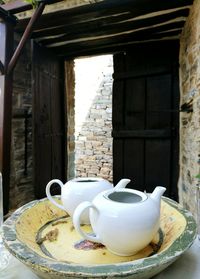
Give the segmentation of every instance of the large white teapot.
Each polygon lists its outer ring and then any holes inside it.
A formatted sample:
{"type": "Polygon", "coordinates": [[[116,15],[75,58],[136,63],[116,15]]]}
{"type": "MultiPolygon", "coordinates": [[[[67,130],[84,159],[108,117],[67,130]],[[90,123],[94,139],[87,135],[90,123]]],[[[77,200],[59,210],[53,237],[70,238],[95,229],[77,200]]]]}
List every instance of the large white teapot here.
{"type": "Polygon", "coordinates": [[[159,228],[160,212],[160,203],[162,194],[165,192],[166,188],[159,186],[157,186],[151,195],[135,190],[122,188],[131,180],[126,179],[122,179],[113,189],[102,192],[96,196],[92,202],[85,202],[80,204],[76,209],[73,216],[73,221],[75,228],[80,234],[83,237],[88,240],[104,244],[107,248],[109,250],[115,254],[125,256],[133,255],[148,245],[151,241],[159,228]],[[88,234],[83,231],[80,225],[80,221],[81,215],[89,208],[90,210],[90,222],[95,235],[88,234]]]}
{"type": "MultiPolygon", "coordinates": [[[[63,210],[67,211],[67,212],[71,217],[73,214],[75,209],[81,202],[86,201],[92,201],[95,196],[99,193],[106,190],[114,188],[112,184],[106,180],[99,178],[94,177],[94,178],[87,177],[85,178],[76,178],[68,181],[67,183],[63,184],[62,181],[58,180],[59,179],[54,179],[49,182],[46,187],[46,193],[47,197],[54,205],[63,210]],[[62,204],[60,204],[51,196],[50,189],[52,184],[54,184],[54,183],[58,184],[61,188],[61,198],[62,204]]],[[[88,224],[89,222],[89,216],[88,212],[86,212],[82,215],[81,219],[81,223],[84,224],[88,224]]]]}

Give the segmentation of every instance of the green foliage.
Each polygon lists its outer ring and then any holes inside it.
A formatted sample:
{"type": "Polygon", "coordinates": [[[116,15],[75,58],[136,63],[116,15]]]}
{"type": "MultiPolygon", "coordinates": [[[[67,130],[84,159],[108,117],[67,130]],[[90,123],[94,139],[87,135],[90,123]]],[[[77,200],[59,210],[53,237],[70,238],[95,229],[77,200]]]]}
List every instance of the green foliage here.
{"type": "Polygon", "coordinates": [[[200,175],[199,173],[196,177],[196,178],[200,179],[200,175]]]}

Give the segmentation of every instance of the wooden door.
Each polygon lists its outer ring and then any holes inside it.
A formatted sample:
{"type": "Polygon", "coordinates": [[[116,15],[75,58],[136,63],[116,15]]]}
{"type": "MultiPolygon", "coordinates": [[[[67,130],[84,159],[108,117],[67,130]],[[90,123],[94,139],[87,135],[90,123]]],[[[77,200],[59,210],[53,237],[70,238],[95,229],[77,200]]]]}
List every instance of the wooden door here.
{"type": "Polygon", "coordinates": [[[166,195],[177,200],[178,161],[179,139],[178,135],[179,129],[179,93],[178,70],[178,56],[179,44],[172,42],[168,43],[156,43],[134,46],[125,53],[121,53],[114,55],[114,73],[113,96],[113,164],[114,184],[122,177],[130,178],[132,181],[129,187],[141,190],[151,192],[156,185],[162,185],[167,188],[166,195]]]}
{"type": "Polygon", "coordinates": [[[33,46],[33,59],[32,63],[33,67],[33,89],[33,143],[34,165],[34,176],[35,194],[38,199],[46,196],[45,191],[46,184],[53,178],[57,178],[65,181],[65,131],[64,86],[64,66],[63,61],[59,61],[51,52],[46,49],[41,47],[34,43],[33,46]]]}

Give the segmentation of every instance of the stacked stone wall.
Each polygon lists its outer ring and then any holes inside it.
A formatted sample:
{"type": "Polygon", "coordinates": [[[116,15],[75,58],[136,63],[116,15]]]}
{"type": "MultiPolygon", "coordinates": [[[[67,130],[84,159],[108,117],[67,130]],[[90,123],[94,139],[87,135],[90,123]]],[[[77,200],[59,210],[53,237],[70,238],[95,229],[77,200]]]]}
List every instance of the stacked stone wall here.
{"type": "MultiPolygon", "coordinates": [[[[112,75],[113,69],[112,60],[112,56],[107,65],[104,69],[101,76],[101,82],[99,87],[97,91],[93,92],[93,100],[91,105],[80,129],[76,137],[76,142],[75,146],[76,156],[75,166],[76,170],[76,177],[101,177],[108,180],[112,182],[113,177],[112,168],[112,139],[111,135],[112,127],[112,82],[113,84],[112,75]]],[[[88,94],[85,91],[84,94],[88,94]]]]}
{"type": "Polygon", "coordinates": [[[180,105],[186,105],[191,112],[182,112],[180,115],[180,168],[179,191],[179,195],[181,203],[195,214],[197,211],[197,187],[199,182],[196,177],[199,172],[200,174],[200,0],[195,0],[190,12],[190,14],[184,27],[180,41],[180,80],[181,96],[180,105]]]}

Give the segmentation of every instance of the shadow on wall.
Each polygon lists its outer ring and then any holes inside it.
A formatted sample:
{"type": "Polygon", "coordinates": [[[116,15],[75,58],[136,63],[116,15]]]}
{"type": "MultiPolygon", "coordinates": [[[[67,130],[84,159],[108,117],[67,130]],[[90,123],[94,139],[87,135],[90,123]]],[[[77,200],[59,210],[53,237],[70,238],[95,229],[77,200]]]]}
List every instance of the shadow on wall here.
{"type": "Polygon", "coordinates": [[[113,81],[112,77],[113,69],[113,60],[112,55],[104,55],[106,56],[101,56],[75,60],[75,139],[75,173],[76,177],[90,177],[99,176],[112,182],[112,139],[111,135],[112,127],[112,87],[113,81]]]}

